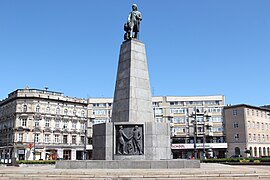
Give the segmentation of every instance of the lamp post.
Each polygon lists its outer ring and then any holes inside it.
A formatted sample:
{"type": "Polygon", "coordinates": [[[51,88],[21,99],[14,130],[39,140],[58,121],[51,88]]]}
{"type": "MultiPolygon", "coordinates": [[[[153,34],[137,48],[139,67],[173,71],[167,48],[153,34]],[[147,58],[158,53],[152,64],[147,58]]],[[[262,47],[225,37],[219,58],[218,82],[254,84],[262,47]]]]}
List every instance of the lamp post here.
{"type": "Polygon", "coordinates": [[[88,118],[86,118],[85,125],[85,130],[84,143],[84,149],[83,160],[84,160],[88,159],[86,157],[87,153],[86,148],[87,141],[86,143],[87,139],[87,134],[88,122],[88,118]]]}
{"type": "Polygon", "coordinates": [[[7,125],[4,125],[4,127],[6,130],[6,145],[5,154],[4,163],[5,161],[8,165],[8,158],[7,154],[8,150],[8,131],[7,133],[8,130],[7,125]]]}
{"type": "Polygon", "coordinates": [[[196,148],[197,144],[196,146],[197,136],[196,138],[197,134],[197,109],[195,106],[195,112],[193,112],[191,116],[188,116],[194,118],[193,123],[194,131],[194,135],[193,139],[194,143],[194,158],[197,158],[197,146],[196,148]]]}
{"type": "Polygon", "coordinates": [[[33,152],[33,160],[35,160],[35,150],[36,146],[35,148],[36,136],[36,119],[34,116],[34,139],[33,152]]]}

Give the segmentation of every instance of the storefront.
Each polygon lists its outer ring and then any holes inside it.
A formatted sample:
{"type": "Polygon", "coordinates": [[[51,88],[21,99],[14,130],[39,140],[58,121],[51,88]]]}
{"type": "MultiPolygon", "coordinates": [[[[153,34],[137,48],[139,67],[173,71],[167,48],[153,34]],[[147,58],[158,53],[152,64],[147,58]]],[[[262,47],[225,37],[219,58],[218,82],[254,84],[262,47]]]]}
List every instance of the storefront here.
{"type": "Polygon", "coordinates": [[[63,153],[63,160],[71,160],[71,150],[64,150],[63,153]]]}
{"type": "MultiPolygon", "coordinates": [[[[203,158],[204,154],[204,149],[206,158],[224,158],[225,156],[226,151],[227,147],[227,143],[207,143],[203,144],[201,143],[197,143],[196,145],[197,153],[197,157],[195,158],[203,158]]],[[[194,158],[194,144],[172,144],[172,147],[171,147],[174,159],[187,159],[194,158]]]]}
{"type": "Polygon", "coordinates": [[[46,150],[45,156],[45,160],[56,160],[58,157],[57,150],[53,149],[49,149],[51,150],[46,150]]]}

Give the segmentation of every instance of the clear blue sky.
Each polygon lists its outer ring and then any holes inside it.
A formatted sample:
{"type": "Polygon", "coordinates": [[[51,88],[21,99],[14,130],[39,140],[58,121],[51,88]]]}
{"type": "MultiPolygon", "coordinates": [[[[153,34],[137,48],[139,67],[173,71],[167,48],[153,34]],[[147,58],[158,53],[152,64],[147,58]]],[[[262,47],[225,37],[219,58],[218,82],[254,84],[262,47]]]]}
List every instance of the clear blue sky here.
{"type": "Polygon", "coordinates": [[[137,3],[143,17],[141,28],[140,40],[145,43],[146,47],[152,91],[155,96],[162,95],[185,96],[208,95],[225,95],[227,104],[233,104],[246,103],[252,105],[259,105],[270,104],[270,83],[269,79],[270,59],[270,0],[228,0],[224,1],[210,0],[151,0],[119,0],[115,1],[107,0],[45,0],[0,0],[0,7],[0,99],[6,98],[9,92],[26,87],[42,89],[48,85],[49,90],[62,92],[68,96],[84,98],[91,97],[112,97],[114,90],[119,51],[123,38],[123,26],[133,3],[137,3]]]}

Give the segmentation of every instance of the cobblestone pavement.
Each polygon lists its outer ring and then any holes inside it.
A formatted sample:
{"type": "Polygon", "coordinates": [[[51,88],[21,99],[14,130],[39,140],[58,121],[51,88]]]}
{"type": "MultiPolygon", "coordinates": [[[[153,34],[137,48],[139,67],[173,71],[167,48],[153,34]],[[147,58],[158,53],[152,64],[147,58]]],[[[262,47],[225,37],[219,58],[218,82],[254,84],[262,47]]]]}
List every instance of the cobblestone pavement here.
{"type": "Polygon", "coordinates": [[[8,180],[12,179],[16,180],[27,179],[39,180],[48,179],[62,180],[67,179],[108,179],[106,180],[113,179],[133,180],[138,179],[169,179],[190,180],[194,179],[207,180],[213,180],[217,179],[232,180],[230,179],[239,180],[270,179],[270,166],[235,166],[219,164],[201,164],[201,168],[173,169],[110,169],[104,170],[98,169],[55,169],[55,167],[51,165],[43,166],[24,166],[20,167],[4,166],[0,166],[0,180],[8,180]]]}

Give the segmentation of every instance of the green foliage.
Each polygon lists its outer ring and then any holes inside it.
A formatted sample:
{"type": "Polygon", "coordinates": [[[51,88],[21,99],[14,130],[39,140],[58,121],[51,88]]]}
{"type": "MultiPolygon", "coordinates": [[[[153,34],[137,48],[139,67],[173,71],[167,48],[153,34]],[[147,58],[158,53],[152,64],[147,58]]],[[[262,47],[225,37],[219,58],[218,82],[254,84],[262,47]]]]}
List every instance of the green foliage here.
{"type": "Polygon", "coordinates": [[[56,161],[54,160],[20,160],[15,162],[18,164],[55,164],[56,161]]]}
{"type": "Polygon", "coordinates": [[[223,158],[219,159],[207,159],[201,160],[201,162],[206,163],[233,163],[237,162],[242,163],[258,163],[263,162],[270,163],[270,158],[223,158]]]}

